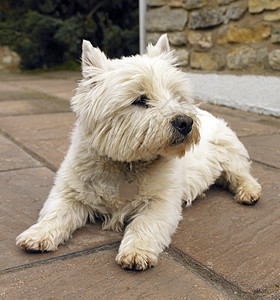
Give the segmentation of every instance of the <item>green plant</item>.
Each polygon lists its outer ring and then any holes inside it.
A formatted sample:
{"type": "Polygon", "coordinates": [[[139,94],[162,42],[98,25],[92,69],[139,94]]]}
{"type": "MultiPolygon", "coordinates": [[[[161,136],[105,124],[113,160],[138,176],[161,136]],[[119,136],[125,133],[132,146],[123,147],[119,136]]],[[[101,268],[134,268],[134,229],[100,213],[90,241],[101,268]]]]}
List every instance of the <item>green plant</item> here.
{"type": "Polygon", "coordinates": [[[21,69],[27,69],[48,68],[62,64],[67,65],[71,59],[75,61],[79,60],[81,52],[81,47],[82,39],[87,39],[91,41],[93,45],[98,46],[111,57],[119,57],[123,55],[131,55],[138,52],[138,3],[134,0],[117,0],[113,1],[109,0],[47,0],[43,1],[29,0],[18,1],[14,0],[2,0],[0,4],[0,45],[8,45],[20,55],[21,59],[21,69]]]}

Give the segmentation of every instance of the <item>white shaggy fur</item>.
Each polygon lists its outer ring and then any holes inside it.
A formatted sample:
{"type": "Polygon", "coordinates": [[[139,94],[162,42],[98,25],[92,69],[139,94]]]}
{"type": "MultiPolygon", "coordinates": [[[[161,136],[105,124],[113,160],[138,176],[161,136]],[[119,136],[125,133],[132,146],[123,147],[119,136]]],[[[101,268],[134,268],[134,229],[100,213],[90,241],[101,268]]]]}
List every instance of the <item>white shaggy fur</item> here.
{"type": "Polygon", "coordinates": [[[54,251],[62,243],[69,239],[74,230],[85,225],[88,219],[92,221],[98,216],[103,219],[103,228],[119,231],[126,228],[116,260],[124,268],[143,270],[156,264],[159,253],[168,246],[181,218],[182,201],[188,206],[199,195],[216,182],[223,185],[233,192],[237,201],[241,203],[252,204],[260,198],[261,187],[249,172],[250,163],[247,151],[223,120],[218,119],[193,105],[189,84],[182,72],[175,67],[176,60],[170,50],[166,35],[163,35],[155,46],[149,45],[146,55],[123,58],[119,60],[109,60],[99,49],[95,48],[87,41],[83,43],[82,66],[83,77],[71,102],[73,110],[77,115],[76,125],[72,135],[72,144],[57,174],[54,186],[40,213],[38,223],[32,226],[17,237],[17,244],[29,251],[54,251]],[[120,196],[120,187],[129,172],[133,172],[134,182],[137,186],[137,192],[127,199],[120,196]],[[193,121],[192,130],[183,137],[172,125],[177,116],[182,116],[185,121],[188,115],[193,121]],[[142,99],[144,103],[134,103],[138,99],[142,99]]]}

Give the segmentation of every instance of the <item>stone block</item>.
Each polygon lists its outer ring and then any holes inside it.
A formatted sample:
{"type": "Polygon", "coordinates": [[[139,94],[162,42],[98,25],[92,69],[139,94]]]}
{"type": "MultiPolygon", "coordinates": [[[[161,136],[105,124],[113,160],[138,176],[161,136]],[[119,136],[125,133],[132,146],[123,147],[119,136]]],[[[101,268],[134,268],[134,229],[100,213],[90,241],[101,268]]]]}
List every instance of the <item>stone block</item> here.
{"type": "Polygon", "coordinates": [[[197,11],[191,13],[190,17],[189,28],[192,29],[207,28],[219,25],[224,23],[225,24],[229,22],[231,20],[237,20],[241,18],[245,12],[246,11],[246,7],[238,5],[233,5],[227,8],[225,7],[215,8],[205,8],[201,10],[197,11]]]}
{"type": "Polygon", "coordinates": [[[236,0],[217,0],[217,3],[220,5],[225,5],[235,1],[238,1],[236,0]]]}
{"type": "Polygon", "coordinates": [[[189,63],[189,51],[183,48],[179,48],[175,50],[175,56],[177,56],[178,60],[179,66],[187,66],[189,63]]]}
{"type": "Polygon", "coordinates": [[[186,4],[186,8],[189,10],[200,8],[207,5],[208,0],[187,0],[186,4]]]}
{"type": "Polygon", "coordinates": [[[274,43],[280,43],[280,29],[275,29],[277,30],[274,30],[271,36],[271,42],[274,43]]]}
{"type": "Polygon", "coordinates": [[[162,34],[160,33],[155,33],[157,32],[153,33],[147,32],[145,37],[146,39],[146,45],[150,44],[155,45],[162,34]]]}
{"type": "Polygon", "coordinates": [[[184,32],[176,32],[174,33],[169,33],[168,35],[169,41],[172,45],[177,46],[182,46],[187,44],[187,40],[186,35],[184,32]]]}
{"type": "Polygon", "coordinates": [[[241,46],[236,48],[228,54],[226,58],[227,60],[227,65],[229,69],[233,69],[237,70],[250,68],[248,69],[262,69],[264,66],[264,60],[267,55],[267,50],[265,49],[259,49],[257,50],[249,46],[241,46]]]}
{"type": "Polygon", "coordinates": [[[248,5],[250,14],[251,13],[259,13],[265,10],[274,10],[280,7],[280,0],[248,0],[248,5]]]}
{"type": "Polygon", "coordinates": [[[225,20],[224,23],[228,23],[230,19],[231,20],[238,20],[243,16],[247,9],[248,8],[237,5],[233,5],[228,8],[225,16],[225,20]]]}
{"type": "Polygon", "coordinates": [[[269,53],[268,56],[269,65],[270,65],[272,69],[276,70],[280,70],[280,49],[276,49],[278,50],[274,50],[269,53]]]}
{"type": "Polygon", "coordinates": [[[275,21],[279,21],[280,19],[280,11],[276,11],[278,12],[268,13],[264,14],[264,20],[266,21],[270,21],[274,22],[275,21]]]}
{"type": "Polygon", "coordinates": [[[165,6],[163,7],[157,8],[149,10],[146,14],[145,19],[146,26],[146,30],[152,32],[181,31],[184,29],[188,19],[187,12],[183,9],[170,9],[169,7],[165,6]]]}
{"type": "Polygon", "coordinates": [[[146,5],[147,3],[147,6],[153,7],[157,7],[164,6],[166,4],[166,0],[147,0],[146,5]]]}
{"type": "Polygon", "coordinates": [[[181,8],[185,8],[186,2],[186,0],[167,0],[166,3],[166,5],[170,6],[168,7],[181,8]]]}
{"type": "MultiPolygon", "coordinates": [[[[168,33],[168,35],[169,43],[175,46],[182,46],[187,44],[187,38],[185,33],[183,32],[172,32],[168,33]]],[[[146,44],[151,44],[155,45],[161,35],[161,33],[151,33],[147,32],[146,37],[146,44]]],[[[1,98],[1,94],[0,96],[1,98]]]]}
{"type": "Polygon", "coordinates": [[[222,56],[217,53],[194,52],[193,52],[190,57],[190,66],[195,69],[210,70],[221,70],[224,66],[225,64],[222,56]]]}
{"type": "Polygon", "coordinates": [[[270,36],[271,32],[271,27],[270,25],[262,24],[259,25],[254,28],[245,27],[238,25],[236,25],[230,24],[224,31],[217,40],[218,45],[219,44],[232,43],[256,43],[270,36]]]}
{"type": "Polygon", "coordinates": [[[216,26],[222,24],[224,21],[225,16],[226,12],[226,8],[204,8],[203,10],[197,11],[192,12],[190,16],[189,27],[190,29],[194,29],[205,28],[216,26]]]}
{"type": "Polygon", "coordinates": [[[188,40],[191,45],[198,45],[203,48],[210,48],[213,46],[212,37],[212,33],[210,32],[203,32],[189,31],[188,36],[188,40]]]}

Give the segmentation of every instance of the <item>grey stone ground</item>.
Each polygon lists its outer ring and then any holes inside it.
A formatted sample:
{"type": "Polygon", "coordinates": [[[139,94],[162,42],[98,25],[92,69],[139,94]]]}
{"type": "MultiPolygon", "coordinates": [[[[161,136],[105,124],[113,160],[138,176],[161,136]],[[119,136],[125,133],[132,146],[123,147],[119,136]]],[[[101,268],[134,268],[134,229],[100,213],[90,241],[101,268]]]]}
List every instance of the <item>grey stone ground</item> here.
{"type": "Polygon", "coordinates": [[[253,114],[207,104],[202,106],[216,115],[224,118],[237,133],[247,148],[252,158],[252,172],[259,180],[263,187],[263,195],[260,202],[253,206],[245,206],[235,203],[231,194],[215,187],[208,191],[205,198],[196,200],[191,208],[184,209],[183,218],[169,248],[161,254],[158,266],[144,272],[124,271],[114,261],[122,234],[101,230],[100,224],[90,224],[74,233],[72,238],[55,253],[29,254],[15,246],[15,239],[18,234],[36,221],[40,209],[50,190],[55,174],[69,146],[69,135],[75,119],[69,108],[69,99],[79,77],[79,73],[60,72],[35,75],[24,75],[8,73],[0,73],[0,248],[0,299],[187,299],[280,299],[280,119],[253,114]]]}

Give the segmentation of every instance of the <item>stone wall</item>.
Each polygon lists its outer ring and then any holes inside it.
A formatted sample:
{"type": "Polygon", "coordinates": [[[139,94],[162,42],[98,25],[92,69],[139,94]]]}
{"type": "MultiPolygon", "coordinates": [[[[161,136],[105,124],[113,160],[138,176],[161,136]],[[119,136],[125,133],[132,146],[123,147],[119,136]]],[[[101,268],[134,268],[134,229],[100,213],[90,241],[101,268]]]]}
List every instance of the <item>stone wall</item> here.
{"type": "Polygon", "coordinates": [[[206,72],[217,71],[228,73],[280,75],[280,0],[158,0],[147,0],[147,9],[145,21],[146,33],[146,43],[155,43],[161,34],[167,32],[172,48],[176,49],[176,53],[184,70],[205,70],[206,72]]]}

